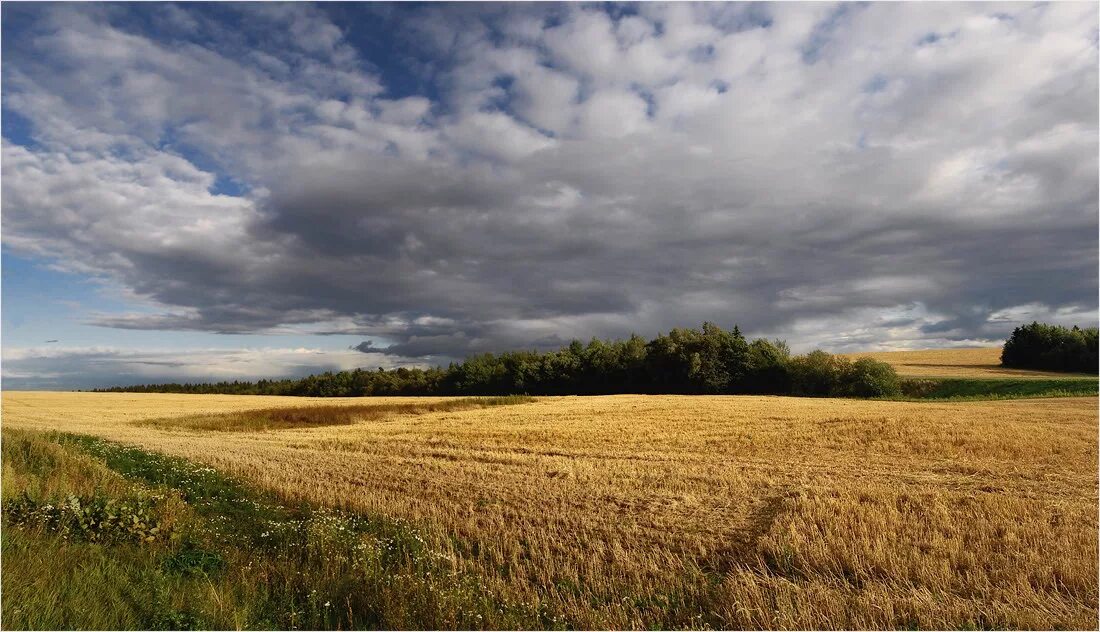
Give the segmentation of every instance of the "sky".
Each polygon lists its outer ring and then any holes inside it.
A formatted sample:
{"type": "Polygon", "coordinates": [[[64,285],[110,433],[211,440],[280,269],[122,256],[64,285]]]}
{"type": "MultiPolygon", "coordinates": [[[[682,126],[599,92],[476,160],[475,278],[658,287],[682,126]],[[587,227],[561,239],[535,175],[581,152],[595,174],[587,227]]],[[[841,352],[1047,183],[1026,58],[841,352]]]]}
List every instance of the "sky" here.
{"type": "Polygon", "coordinates": [[[443,364],[484,351],[556,348],[572,340],[655,334],[708,321],[789,342],[795,350],[851,351],[994,345],[1024,321],[1096,325],[1098,309],[1098,5],[1093,3],[648,4],[560,4],[4,3],[2,7],[2,387],[68,389],[136,383],[299,376],[325,370],[443,364]]]}

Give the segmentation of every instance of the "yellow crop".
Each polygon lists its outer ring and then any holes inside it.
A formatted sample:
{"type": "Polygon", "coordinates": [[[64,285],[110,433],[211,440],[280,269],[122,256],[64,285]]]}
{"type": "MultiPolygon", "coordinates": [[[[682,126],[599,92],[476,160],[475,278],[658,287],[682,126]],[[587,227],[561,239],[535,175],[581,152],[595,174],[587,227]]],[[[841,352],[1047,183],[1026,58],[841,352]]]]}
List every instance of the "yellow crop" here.
{"type": "Polygon", "coordinates": [[[87,433],[184,456],[244,478],[285,497],[409,520],[422,529],[431,548],[477,576],[501,598],[552,608],[574,627],[645,627],[685,604],[704,609],[730,628],[1059,627],[1097,627],[1097,398],[947,403],[765,397],[689,396],[547,397],[516,405],[362,417],[349,424],[260,431],[211,431],[170,424],[170,418],[284,406],[397,404],[409,399],[379,398],[349,400],[235,396],[8,392],[2,394],[5,426],[87,433]]]}
{"type": "Polygon", "coordinates": [[[1073,374],[1006,368],[1000,365],[1001,347],[996,347],[983,348],[940,349],[913,351],[868,352],[848,354],[844,356],[852,360],[862,357],[870,357],[891,364],[902,377],[997,378],[1056,378],[1079,377],[1079,374],[1073,374]]]}

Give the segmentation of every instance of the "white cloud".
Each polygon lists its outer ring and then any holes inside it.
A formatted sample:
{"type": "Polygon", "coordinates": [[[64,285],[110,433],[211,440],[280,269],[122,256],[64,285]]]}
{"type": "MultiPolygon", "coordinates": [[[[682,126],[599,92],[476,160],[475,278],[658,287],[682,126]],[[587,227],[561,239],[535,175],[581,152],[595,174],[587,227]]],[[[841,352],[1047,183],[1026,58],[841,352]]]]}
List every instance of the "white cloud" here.
{"type": "Polygon", "coordinates": [[[585,101],[582,106],[580,130],[584,137],[596,139],[605,138],[619,138],[643,130],[647,123],[647,104],[640,96],[629,92],[605,90],[597,93],[585,101]]]}
{"type": "Polygon", "coordinates": [[[185,5],[164,16],[157,34],[91,6],[51,5],[29,11],[35,26],[5,43],[4,107],[29,121],[34,143],[3,145],[3,236],[5,247],[112,280],[161,312],[100,319],[109,326],[252,332],[327,330],[384,336],[413,353],[457,354],[595,335],[645,334],[707,320],[843,346],[996,338],[1019,305],[1042,304],[1051,318],[1096,317],[1097,66],[1096,7],[1090,4],[1004,5],[879,3],[870,5],[716,4],[645,5],[624,17],[591,7],[430,5],[409,10],[391,34],[410,85],[429,85],[420,95],[396,92],[350,42],[360,25],[335,21],[314,5],[242,5],[244,35],[216,21],[203,5],[185,5]],[[899,331],[888,316],[919,304],[924,311],[899,331]],[[246,185],[241,198],[210,193],[228,177],[246,185]]]}
{"type": "Polygon", "coordinates": [[[514,105],[516,113],[525,120],[542,129],[559,134],[570,130],[574,122],[580,84],[576,78],[561,72],[552,70],[542,66],[534,66],[517,75],[514,86],[516,97],[514,105]]]}
{"type": "Polygon", "coordinates": [[[1014,326],[1036,321],[1060,325],[1068,327],[1095,324],[1100,316],[1096,309],[1082,309],[1072,306],[1055,308],[1036,302],[1018,305],[998,310],[988,315],[987,322],[997,326],[1014,326]]]}
{"type": "Polygon", "coordinates": [[[525,157],[534,152],[555,145],[553,140],[518,122],[509,115],[499,112],[490,113],[476,112],[461,117],[446,128],[446,134],[456,148],[496,159],[511,161],[525,157]]]}
{"type": "Polygon", "coordinates": [[[81,156],[31,150],[5,141],[3,147],[3,174],[8,183],[3,192],[3,226],[5,243],[20,250],[75,263],[85,262],[85,270],[127,275],[130,263],[123,253],[130,251],[149,252],[185,250],[201,256],[207,265],[239,265],[248,261],[244,226],[256,213],[251,200],[209,193],[215,176],[197,169],[190,162],[164,152],[146,151],[137,161],[109,156],[81,156]]]}
{"type": "Polygon", "coordinates": [[[606,82],[617,74],[620,69],[616,63],[619,58],[618,43],[612,31],[613,24],[605,13],[598,11],[579,10],[571,12],[570,19],[559,25],[543,31],[541,40],[548,50],[552,60],[574,72],[583,78],[601,80],[606,82]]]}

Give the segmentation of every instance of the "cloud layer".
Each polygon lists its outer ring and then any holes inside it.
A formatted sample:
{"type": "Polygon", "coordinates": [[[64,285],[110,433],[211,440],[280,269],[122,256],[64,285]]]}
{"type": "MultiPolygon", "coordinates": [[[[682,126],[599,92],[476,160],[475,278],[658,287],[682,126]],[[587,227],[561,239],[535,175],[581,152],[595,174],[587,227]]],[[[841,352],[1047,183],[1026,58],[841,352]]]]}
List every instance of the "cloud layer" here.
{"type": "Polygon", "coordinates": [[[3,388],[10,390],[88,389],[124,385],[173,382],[254,381],[257,377],[278,378],[294,378],[324,371],[337,371],[365,367],[393,368],[406,364],[372,351],[366,356],[355,350],[340,352],[311,348],[199,348],[184,350],[164,348],[132,349],[101,346],[89,347],[48,347],[5,348],[3,354],[4,371],[3,388]]]}
{"type": "Polygon", "coordinates": [[[646,5],[606,9],[580,5],[460,5],[336,7],[280,4],[144,6],[4,5],[3,91],[5,114],[27,122],[27,138],[4,137],[3,241],[13,251],[117,282],[157,310],[101,316],[105,327],[245,333],[300,331],[370,335],[396,360],[443,359],[483,350],[555,346],[574,337],[646,334],[707,320],[835,349],[928,346],[997,339],[1030,314],[1081,323],[1097,320],[1097,10],[1095,4],[780,4],[646,5]]]}

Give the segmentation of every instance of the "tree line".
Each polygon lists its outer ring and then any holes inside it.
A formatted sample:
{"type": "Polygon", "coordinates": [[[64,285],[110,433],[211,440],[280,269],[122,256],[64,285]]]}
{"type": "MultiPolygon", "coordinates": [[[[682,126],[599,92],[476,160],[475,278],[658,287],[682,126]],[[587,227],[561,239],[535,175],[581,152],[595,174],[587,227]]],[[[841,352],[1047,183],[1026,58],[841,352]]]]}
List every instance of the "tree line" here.
{"type": "Polygon", "coordinates": [[[1076,326],[1069,328],[1062,326],[1034,322],[1016,328],[1004,345],[1001,358],[1003,367],[1053,371],[1098,373],[1098,327],[1082,329],[1076,326]]]}
{"type": "Polygon", "coordinates": [[[649,340],[633,334],[629,339],[577,341],[551,352],[519,351],[475,355],[445,368],[407,368],[329,372],[296,379],[148,385],[96,389],[109,392],[161,392],[315,396],[326,397],[384,395],[586,395],[634,393],[655,394],[783,394],[813,396],[876,397],[898,395],[901,382],[891,365],[865,357],[854,361],[821,351],[795,356],[782,340],[746,339],[736,326],[729,331],[707,322],[700,329],[678,328],[649,340]]]}

